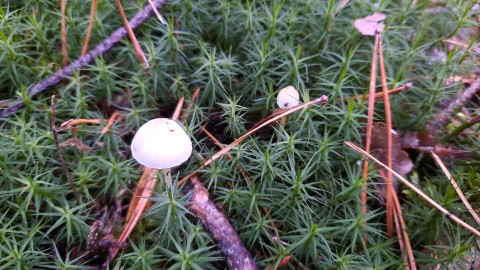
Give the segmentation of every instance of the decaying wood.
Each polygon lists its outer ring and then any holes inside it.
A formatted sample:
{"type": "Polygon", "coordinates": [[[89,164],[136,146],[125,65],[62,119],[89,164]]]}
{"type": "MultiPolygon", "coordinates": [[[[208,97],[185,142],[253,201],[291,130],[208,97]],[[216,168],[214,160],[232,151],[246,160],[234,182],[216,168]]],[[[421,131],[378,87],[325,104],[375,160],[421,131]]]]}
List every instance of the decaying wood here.
{"type": "Polygon", "coordinates": [[[191,177],[193,194],[190,200],[191,204],[187,205],[190,211],[199,217],[205,227],[213,236],[226,258],[227,267],[231,270],[248,270],[257,269],[256,263],[252,258],[248,250],[244,246],[228,219],[216,206],[210,199],[207,190],[201,183],[196,176],[191,177]]]}
{"type": "MultiPolygon", "coordinates": [[[[96,58],[111,49],[116,44],[122,40],[127,36],[127,30],[122,26],[115,31],[102,42],[83,56],[82,56],[69,65],[28,89],[28,96],[32,97],[45,91],[50,87],[54,86],[64,79],[73,75],[74,71],[83,67],[92,62],[96,58]]],[[[154,12],[151,6],[147,4],[142,11],[138,12],[133,18],[128,21],[132,29],[135,29],[145,22],[148,18],[154,14],[154,12]]],[[[14,104],[3,110],[0,114],[0,122],[19,110],[25,107],[25,105],[20,97],[14,104]]],[[[160,8],[165,1],[166,0],[153,0],[155,7],[160,8]]]]}

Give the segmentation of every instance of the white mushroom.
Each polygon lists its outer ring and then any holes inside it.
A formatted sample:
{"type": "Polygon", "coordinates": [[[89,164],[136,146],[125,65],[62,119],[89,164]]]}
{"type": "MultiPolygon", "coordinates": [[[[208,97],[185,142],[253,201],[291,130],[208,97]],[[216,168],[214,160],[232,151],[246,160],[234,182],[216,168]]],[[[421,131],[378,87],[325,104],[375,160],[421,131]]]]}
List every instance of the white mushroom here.
{"type": "Polygon", "coordinates": [[[300,103],[299,98],[299,94],[297,90],[292,86],[288,86],[282,89],[281,89],[277,96],[277,105],[282,109],[290,109],[296,106],[300,103]]]}
{"type": "Polygon", "coordinates": [[[166,185],[170,188],[172,185],[170,168],[179,165],[184,162],[190,157],[192,150],[192,143],[189,137],[178,123],[171,119],[163,118],[158,118],[149,121],[140,127],[132,140],[131,149],[133,157],[141,164],[148,167],[158,169],[162,169],[165,176],[166,185]]]}

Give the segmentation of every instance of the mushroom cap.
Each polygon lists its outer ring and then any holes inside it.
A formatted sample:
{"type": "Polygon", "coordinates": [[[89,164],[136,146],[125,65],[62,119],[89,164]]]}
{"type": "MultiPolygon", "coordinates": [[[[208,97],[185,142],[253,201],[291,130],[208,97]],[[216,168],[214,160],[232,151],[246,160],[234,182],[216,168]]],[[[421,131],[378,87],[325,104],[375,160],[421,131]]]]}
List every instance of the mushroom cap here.
{"type": "Polygon", "coordinates": [[[282,89],[281,89],[277,96],[277,105],[282,109],[290,109],[296,106],[300,103],[299,98],[299,94],[297,90],[292,86],[288,86],[282,89]]]}
{"type": "Polygon", "coordinates": [[[148,167],[158,169],[164,169],[173,167],[179,165],[184,162],[190,157],[192,150],[192,143],[189,137],[178,123],[171,119],[165,118],[158,118],[149,121],[140,127],[132,140],[131,149],[133,157],[141,164],[148,167]]]}

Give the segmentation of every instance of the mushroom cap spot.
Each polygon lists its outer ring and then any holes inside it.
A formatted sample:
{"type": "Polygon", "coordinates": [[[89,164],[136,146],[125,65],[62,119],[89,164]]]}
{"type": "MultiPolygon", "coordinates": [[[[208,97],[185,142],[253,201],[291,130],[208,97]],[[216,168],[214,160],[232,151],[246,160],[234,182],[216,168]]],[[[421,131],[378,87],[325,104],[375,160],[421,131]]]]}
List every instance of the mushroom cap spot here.
{"type": "Polygon", "coordinates": [[[296,106],[300,103],[299,98],[299,94],[297,90],[292,86],[288,86],[282,89],[281,89],[277,96],[277,105],[282,109],[290,109],[296,106]]]}
{"type": "Polygon", "coordinates": [[[179,165],[184,162],[190,157],[192,150],[192,143],[189,137],[178,123],[171,119],[165,118],[158,118],[149,121],[140,127],[132,140],[131,149],[133,157],[141,164],[148,167],[158,169],[164,169],[173,167],[179,165]]]}

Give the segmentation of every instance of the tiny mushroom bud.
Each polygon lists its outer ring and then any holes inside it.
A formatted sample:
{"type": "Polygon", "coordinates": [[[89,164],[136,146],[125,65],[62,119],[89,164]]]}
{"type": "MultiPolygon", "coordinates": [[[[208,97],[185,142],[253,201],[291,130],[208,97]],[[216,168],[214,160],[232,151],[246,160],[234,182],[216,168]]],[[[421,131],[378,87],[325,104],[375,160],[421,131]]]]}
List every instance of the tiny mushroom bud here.
{"type": "Polygon", "coordinates": [[[148,167],[158,169],[162,169],[165,175],[165,180],[169,189],[171,186],[171,181],[170,168],[179,165],[184,162],[190,157],[192,150],[192,142],[181,126],[171,119],[163,118],[158,118],[149,121],[139,128],[132,141],[131,148],[133,157],[141,164],[148,167]]]}
{"type": "Polygon", "coordinates": [[[292,86],[288,86],[282,89],[281,89],[277,96],[277,105],[282,109],[290,109],[296,106],[300,103],[299,98],[299,94],[297,90],[292,86]]]}

